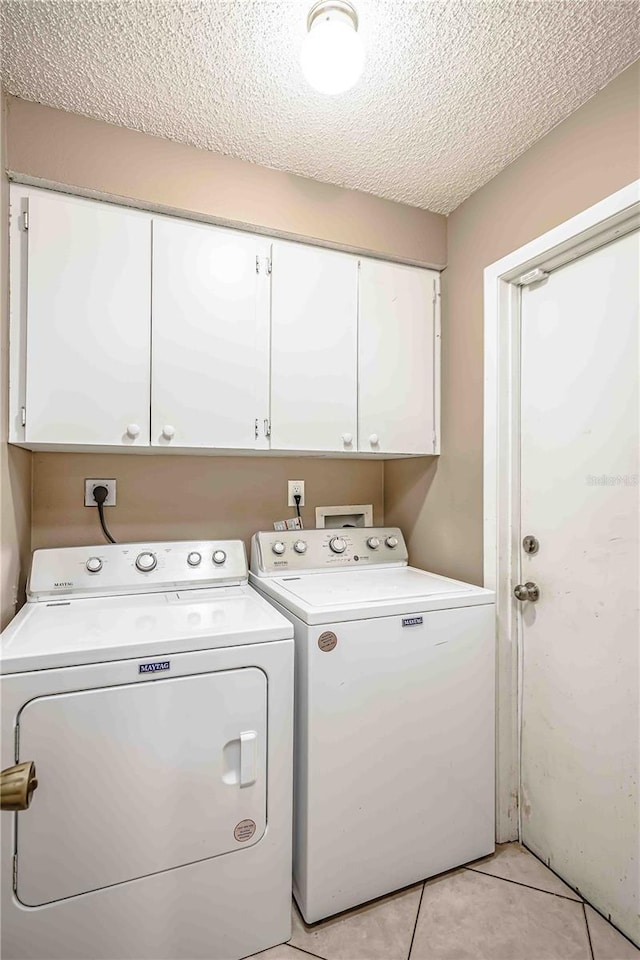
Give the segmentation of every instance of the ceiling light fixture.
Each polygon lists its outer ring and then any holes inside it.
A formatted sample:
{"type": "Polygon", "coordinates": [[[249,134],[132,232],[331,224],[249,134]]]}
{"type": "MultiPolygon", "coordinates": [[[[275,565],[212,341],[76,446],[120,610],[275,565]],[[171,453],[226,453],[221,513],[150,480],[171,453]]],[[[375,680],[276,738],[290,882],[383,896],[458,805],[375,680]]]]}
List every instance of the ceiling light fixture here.
{"type": "Polygon", "coordinates": [[[301,51],[301,64],[303,72],[309,84],[321,93],[333,95],[346,91],[356,83],[363,70],[365,58],[364,48],[358,33],[358,18],[355,8],[346,0],[320,0],[309,11],[307,22],[307,33],[301,51]]]}

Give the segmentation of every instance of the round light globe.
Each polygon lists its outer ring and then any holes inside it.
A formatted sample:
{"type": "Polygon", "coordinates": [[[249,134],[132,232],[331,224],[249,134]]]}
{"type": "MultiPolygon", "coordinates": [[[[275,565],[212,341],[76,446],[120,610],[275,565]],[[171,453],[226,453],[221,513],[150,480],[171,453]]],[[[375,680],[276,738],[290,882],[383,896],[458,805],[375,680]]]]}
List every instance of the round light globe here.
{"type": "Polygon", "coordinates": [[[312,23],[301,50],[301,64],[303,72],[309,84],[321,93],[333,95],[346,91],[356,83],[363,71],[365,56],[363,45],[352,23],[346,18],[338,16],[319,18],[312,23]]]}

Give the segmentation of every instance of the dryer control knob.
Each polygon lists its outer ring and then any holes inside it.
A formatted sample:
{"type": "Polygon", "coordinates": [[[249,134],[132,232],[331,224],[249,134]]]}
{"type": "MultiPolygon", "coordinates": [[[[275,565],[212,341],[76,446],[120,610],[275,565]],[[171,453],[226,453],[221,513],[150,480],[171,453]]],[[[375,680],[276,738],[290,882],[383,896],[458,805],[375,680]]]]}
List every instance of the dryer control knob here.
{"type": "Polygon", "coordinates": [[[276,555],[280,555],[284,554],[286,548],[284,543],[281,541],[276,541],[272,546],[272,550],[276,555]]]}
{"type": "Polygon", "coordinates": [[[224,563],[227,557],[226,551],[221,550],[216,550],[213,554],[212,560],[216,565],[220,565],[224,563]]]}
{"type": "Polygon", "coordinates": [[[90,557],[86,562],[85,566],[88,571],[92,573],[97,573],[102,569],[103,565],[103,561],[98,557],[90,557]]]}
{"type": "Polygon", "coordinates": [[[201,552],[193,551],[188,554],[187,559],[188,564],[193,567],[197,566],[201,563],[202,557],[201,552]]]}
{"type": "Polygon", "coordinates": [[[335,537],[331,539],[329,544],[330,548],[334,553],[341,554],[345,551],[347,546],[346,542],[343,538],[339,537],[335,537]]]}
{"type": "Polygon", "coordinates": [[[369,537],[367,540],[367,545],[370,549],[374,550],[378,549],[380,545],[380,541],[378,537],[369,537]]]}
{"type": "Polygon", "coordinates": [[[148,572],[153,570],[157,564],[157,558],[153,553],[146,551],[138,555],[135,562],[137,569],[143,572],[148,572]]]}
{"type": "Polygon", "coordinates": [[[306,542],[301,540],[297,540],[294,544],[294,550],[299,554],[303,554],[307,551],[307,546],[306,542]]]}
{"type": "Polygon", "coordinates": [[[386,538],[385,542],[387,546],[392,549],[396,548],[398,545],[398,538],[394,536],[390,536],[386,538]]]}

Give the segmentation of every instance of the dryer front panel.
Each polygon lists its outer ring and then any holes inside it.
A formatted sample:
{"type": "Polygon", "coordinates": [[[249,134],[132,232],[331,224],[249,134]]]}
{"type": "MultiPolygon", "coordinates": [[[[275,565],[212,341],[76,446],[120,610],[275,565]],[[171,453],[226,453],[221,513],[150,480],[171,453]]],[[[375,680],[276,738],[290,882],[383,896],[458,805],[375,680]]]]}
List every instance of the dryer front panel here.
{"type": "Polygon", "coordinates": [[[259,668],[247,668],[39,697],[25,704],[18,716],[20,758],[35,761],[39,784],[29,809],[17,815],[17,897],[24,905],[37,906],[242,849],[258,842],[266,829],[267,678],[259,668]]]}

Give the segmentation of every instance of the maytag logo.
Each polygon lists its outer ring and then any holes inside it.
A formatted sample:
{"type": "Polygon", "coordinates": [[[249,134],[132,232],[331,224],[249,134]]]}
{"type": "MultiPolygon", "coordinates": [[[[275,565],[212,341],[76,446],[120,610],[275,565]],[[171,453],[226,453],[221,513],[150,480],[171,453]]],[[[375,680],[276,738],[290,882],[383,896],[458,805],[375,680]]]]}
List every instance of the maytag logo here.
{"type": "Polygon", "coordinates": [[[405,627],[419,625],[423,624],[423,619],[422,615],[417,617],[408,617],[402,618],[402,626],[405,627]]]}
{"type": "Polygon", "coordinates": [[[62,588],[71,587],[73,586],[73,582],[69,581],[62,581],[58,582],[54,582],[54,588],[62,588]]]}
{"type": "Polygon", "coordinates": [[[171,670],[170,669],[170,661],[160,661],[158,662],[148,662],[139,664],[139,674],[171,670]]]}

